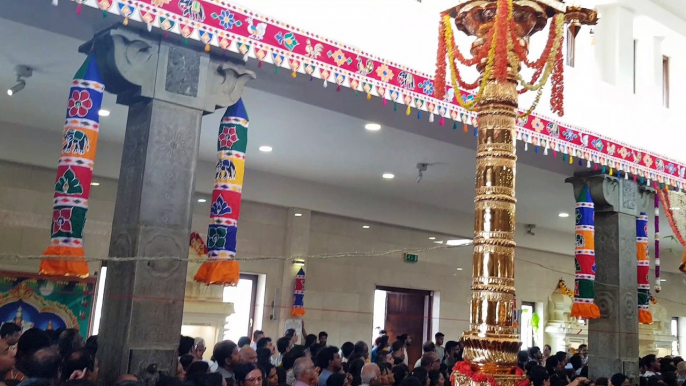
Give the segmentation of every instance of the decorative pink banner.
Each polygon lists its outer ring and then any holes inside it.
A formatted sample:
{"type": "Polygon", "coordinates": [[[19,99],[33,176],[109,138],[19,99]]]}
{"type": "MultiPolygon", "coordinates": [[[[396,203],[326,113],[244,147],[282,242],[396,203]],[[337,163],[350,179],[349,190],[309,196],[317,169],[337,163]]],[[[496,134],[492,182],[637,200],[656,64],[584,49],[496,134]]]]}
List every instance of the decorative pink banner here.
{"type": "MultiPolygon", "coordinates": [[[[435,99],[433,75],[422,73],[396,63],[388,61],[346,45],[233,5],[225,1],[212,0],[72,0],[78,3],[125,17],[125,21],[132,20],[190,39],[244,55],[244,59],[253,58],[291,71],[295,77],[299,73],[328,82],[374,96],[426,112],[430,120],[438,114],[441,126],[445,119],[471,124],[474,113],[462,109],[455,101],[455,91],[449,86],[444,100],[435,99]]],[[[648,184],[663,184],[684,189],[686,166],[658,155],[540,115],[532,115],[519,121],[517,138],[538,147],[569,155],[571,164],[575,157],[607,168],[610,173],[620,172],[623,178],[639,179],[648,184]]],[[[460,91],[459,96],[466,102],[474,96],[460,91]]]]}

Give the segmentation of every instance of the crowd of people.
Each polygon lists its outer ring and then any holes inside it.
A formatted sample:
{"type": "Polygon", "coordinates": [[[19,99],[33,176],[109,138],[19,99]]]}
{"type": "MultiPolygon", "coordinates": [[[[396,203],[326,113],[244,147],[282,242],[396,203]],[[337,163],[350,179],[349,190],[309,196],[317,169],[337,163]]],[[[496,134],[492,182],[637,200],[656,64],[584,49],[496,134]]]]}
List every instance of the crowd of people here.
{"type": "MultiPolygon", "coordinates": [[[[303,344],[297,344],[301,338],[292,328],[275,341],[260,331],[255,331],[252,338],[244,337],[235,342],[227,340],[218,343],[213,347],[211,359],[206,359],[207,348],[203,339],[181,336],[177,350],[178,365],[174,374],[158,371],[154,364],[145,369],[142,374],[121,374],[115,386],[449,386],[450,374],[456,363],[461,362],[463,349],[459,341],[445,341],[442,333],[435,334],[434,340],[423,343],[421,358],[410,364],[406,349],[412,344],[412,337],[407,334],[398,335],[391,343],[391,337],[382,330],[371,346],[364,341],[346,342],[338,347],[329,344],[327,332],[321,332],[317,335],[307,335],[303,330],[303,344]]],[[[92,386],[98,383],[97,336],[92,336],[85,340],[76,329],[49,331],[33,328],[23,332],[15,323],[4,323],[0,329],[0,386],[92,386]]],[[[553,355],[547,344],[542,351],[537,346],[518,354],[518,365],[523,370],[532,386],[628,386],[686,386],[686,363],[679,357],[657,358],[653,354],[641,359],[641,379],[632,381],[623,374],[592,380],[588,378],[588,347],[583,344],[573,356],[561,351],[553,355]]]]}

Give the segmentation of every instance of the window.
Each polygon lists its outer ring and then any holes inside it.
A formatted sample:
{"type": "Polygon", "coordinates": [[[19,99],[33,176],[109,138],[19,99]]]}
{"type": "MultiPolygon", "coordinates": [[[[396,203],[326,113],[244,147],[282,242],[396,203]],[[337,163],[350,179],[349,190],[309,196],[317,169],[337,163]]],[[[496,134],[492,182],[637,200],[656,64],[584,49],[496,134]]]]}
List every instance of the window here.
{"type": "Polygon", "coordinates": [[[534,345],[534,332],[532,322],[533,315],[535,310],[535,304],[531,302],[523,302],[521,309],[520,325],[521,337],[522,345],[520,350],[527,350],[534,345]]]}
{"type": "Polygon", "coordinates": [[[570,29],[567,29],[566,50],[566,64],[570,67],[575,67],[575,40],[576,36],[574,32],[570,31],[570,29]]]}
{"type": "Polygon", "coordinates": [[[663,70],[663,80],[662,84],[663,98],[663,105],[665,108],[669,108],[669,97],[670,75],[669,71],[670,67],[670,58],[666,56],[663,56],[662,64],[663,70]]]}
{"type": "Polygon", "coordinates": [[[671,333],[673,337],[672,346],[672,355],[678,356],[679,354],[679,320],[676,316],[671,319],[671,333]]]}
{"type": "Polygon", "coordinates": [[[257,286],[258,277],[254,275],[241,274],[239,282],[236,287],[225,287],[223,291],[223,302],[232,302],[234,306],[234,313],[226,318],[226,323],[224,327],[224,338],[236,342],[243,336],[252,337],[252,332],[254,323],[257,286]]]}

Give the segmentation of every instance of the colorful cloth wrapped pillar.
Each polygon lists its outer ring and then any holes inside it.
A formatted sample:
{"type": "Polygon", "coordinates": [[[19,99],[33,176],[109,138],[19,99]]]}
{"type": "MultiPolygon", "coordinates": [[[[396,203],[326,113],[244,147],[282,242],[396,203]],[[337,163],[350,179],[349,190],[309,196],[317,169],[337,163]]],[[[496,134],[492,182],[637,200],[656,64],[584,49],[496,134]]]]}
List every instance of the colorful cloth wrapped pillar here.
{"type": "Polygon", "coordinates": [[[600,317],[600,312],[598,306],[594,304],[594,285],[596,268],[595,259],[594,236],[594,205],[588,187],[584,185],[577,199],[575,211],[576,226],[575,227],[575,266],[576,270],[575,281],[574,301],[571,313],[572,317],[588,319],[595,319],[600,317]]]}
{"type": "Polygon", "coordinates": [[[227,109],[220,123],[217,146],[218,150],[218,160],[215,171],[215,182],[212,194],[210,222],[207,239],[208,261],[203,263],[194,277],[197,282],[227,286],[237,286],[240,274],[239,263],[235,260],[237,239],[237,225],[240,213],[243,180],[245,171],[245,156],[247,145],[249,119],[241,98],[237,103],[227,109]]]}
{"type": "Polygon", "coordinates": [[[305,316],[304,301],[305,279],[305,272],[303,268],[300,268],[296,275],[295,281],[294,296],[294,302],[291,315],[295,316],[305,316]]]}
{"type": "Polygon", "coordinates": [[[661,291],[661,287],[660,248],[660,232],[659,221],[660,217],[659,206],[659,195],[656,193],[654,196],[654,211],[655,215],[654,222],[654,229],[655,263],[655,292],[658,293],[661,291]]]}
{"type": "Polygon", "coordinates": [[[89,55],[75,75],[70,91],[63,135],[61,156],[58,162],[54,196],[50,246],[42,253],[47,256],[58,256],[64,259],[45,259],[40,262],[39,273],[45,275],[85,277],[89,275],[88,264],[84,258],[83,235],[86,219],[94,162],[97,146],[99,127],[99,112],[103,97],[104,87],[94,55],[89,55]]]}
{"type": "Polygon", "coordinates": [[[640,324],[652,324],[652,315],[649,310],[650,296],[649,271],[650,267],[648,243],[648,217],[645,212],[641,212],[636,221],[636,235],[637,257],[637,271],[638,293],[638,316],[640,324]]]}

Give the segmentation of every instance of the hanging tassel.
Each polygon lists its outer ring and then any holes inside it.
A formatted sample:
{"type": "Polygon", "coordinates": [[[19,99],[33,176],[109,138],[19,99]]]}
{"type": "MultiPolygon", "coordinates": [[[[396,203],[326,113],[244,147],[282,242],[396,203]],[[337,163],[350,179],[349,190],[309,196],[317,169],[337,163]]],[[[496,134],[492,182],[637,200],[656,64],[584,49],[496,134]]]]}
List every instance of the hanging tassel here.
{"type": "Polygon", "coordinates": [[[629,175],[629,173],[627,172],[625,172],[625,180],[627,180],[629,175]]]}
{"type": "Polygon", "coordinates": [[[601,171],[604,175],[606,172],[606,168],[607,167],[603,166],[601,171]]]}
{"type": "Polygon", "coordinates": [[[124,22],[123,20],[123,25],[126,26],[127,26],[129,22],[128,17],[125,17],[124,22]]]}
{"type": "Polygon", "coordinates": [[[258,63],[258,68],[261,68],[262,67],[262,63],[264,62],[260,61],[258,63]]]}
{"type": "Polygon", "coordinates": [[[429,118],[429,122],[434,122],[434,115],[435,114],[431,113],[429,118]]]}
{"type": "Polygon", "coordinates": [[[478,135],[478,130],[475,128],[474,127],[473,133],[474,137],[477,137],[478,135]]]}
{"type": "Polygon", "coordinates": [[[205,51],[208,52],[211,50],[210,44],[206,44],[205,47],[205,51]]]}
{"type": "Polygon", "coordinates": [[[384,107],[387,103],[387,100],[384,98],[382,98],[382,104],[384,107]]]}
{"type": "Polygon", "coordinates": [[[418,120],[421,119],[421,110],[418,109],[417,114],[417,118],[418,120]]]}
{"type": "Polygon", "coordinates": [[[309,79],[309,81],[313,81],[313,79],[314,79],[312,75],[311,75],[309,79]]]}
{"type": "Polygon", "coordinates": [[[279,72],[279,68],[277,65],[275,68],[275,74],[278,74],[279,72]]]}
{"type": "Polygon", "coordinates": [[[456,120],[453,125],[453,130],[457,130],[458,126],[456,120]]]}
{"type": "Polygon", "coordinates": [[[77,6],[76,11],[76,15],[80,15],[81,13],[82,4],[80,2],[77,6]]]}
{"type": "Polygon", "coordinates": [[[591,168],[591,162],[589,159],[587,162],[587,168],[591,168]]]}
{"type": "Polygon", "coordinates": [[[569,163],[570,165],[573,164],[573,156],[570,155],[569,159],[569,163]]]}
{"type": "Polygon", "coordinates": [[[544,155],[548,155],[548,147],[545,147],[544,150],[544,155]]]}
{"type": "Polygon", "coordinates": [[[394,102],[394,109],[393,107],[394,112],[397,111],[397,102],[394,102]]]}
{"type": "Polygon", "coordinates": [[[566,161],[567,155],[565,154],[563,154],[562,158],[563,162],[566,161]]]}
{"type": "Polygon", "coordinates": [[[358,92],[356,89],[354,94],[356,98],[358,96],[358,92]]]}
{"type": "Polygon", "coordinates": [[[169,36],[169,32],[167,31],[165,31],[164,36],[163,35],[164,39],[167,39],[169,36]]]}
{"type": "Polygon", "coordinates": [[[553,157],[556,158],[557,154],[557,153],[554,149],[553,153],[553,157]]]}
{"type": "Polygon", "coordinates": [[[635,174],[634,173],[633,182],[637,182],[637,175],[635,174]]]}
{"type": "Polygon", "coordinates": [[[183,45],[187,46],[188,44],[188,39],[186,38],[184,38],[183,43],[183,45]]]}
{"type": "Polygon", "coordinates": [[[246,62],[248,61],[249,57],[248,53],[246,53],[243,57],[243,61],[246,62]]]}
{"type": "Polygon", "coordinates": [[[294,79],[295,78],[297,77],[297,72],[295,71],[293,71],[291,75],[294,79]]]}
{"type": "Polygon", "coordinates": [[[109,15],[110,14],[106,11],[102,11],[102,14],[103,18],[107,18],[109,15]]]}
{"type": "Polygon", "coordinates": [[[597,171],[598,169],[598,164],[594,164],[594,171],[597,171]]]}
{"type": "Polygon", "coordinates": [[[468,133],[468,125],[466,123],[463,125],[463,129],[464,133],[468,133]]]}
{"type": "Polygon", "coordinates": [[[618,171],[617,174],[617,178],[621,179],[621,171],[618,171]]]}
{"type": "MultiPolygon", "coordinates": [[[[148,32],[151,32],[152,30],[152,24],[148,23],[146,23],[146,27],[148,32]]],[[[208,51],[210,50],[206,48],[206,51],[208,51]]]]}
{"type": "Polygon", "coordinates": [[[528,143],[525,142],[524,147],[524,151],[528,151],[528,143]]]}
{"type": "Polygon", "coordinates": [[[445,122],[445,120],[443,116],[442,115],[440,121],[439,119],[439,124],[440,126],[444,126],[445,122]]]}
{"type": "Polygon", "coordinates": [[[583,159],[579,158],[578,163],[579,166],[582,166],[583,164],[582,160],[583,159]]]}
{"type": "Polygon", "coordinates": [[[535,154],[538,154],[539,150],[538,146],[536,146],[535,149],[535,154]]]}
{"type": "Polygon", "coordinates": [[[613,168],[610,168],[610,170],[609,175],[612,176],[613,174],[613,168]]]}
{"type": "Polygon", "coordinates": [[[326,79],[325,79],[323,83],[323,87],[326,88],[328,87],[328,83],[326,79]]]}
{"type": "Polygon", "coordinates": [[[371,98],[371,94],[369,93],[367,93],[367,100],[370,100],[371,98]]]}
{"type": "Polygon", "coordinates": [[[407,115],[409,116],[411,112],[411,108],[409,105],[406,110],[406,115],[407,115]]]}
{"type": "Polygon", "coordinates": [[[342,86],[338,85],[336,91],[339,92],[341,91],[341,87],[342,86]]]}
{"type": "Polygon", "coordinates": [[[651,185],[651,181],[648,177],[646,185],[649,186],[651,185]]]}

